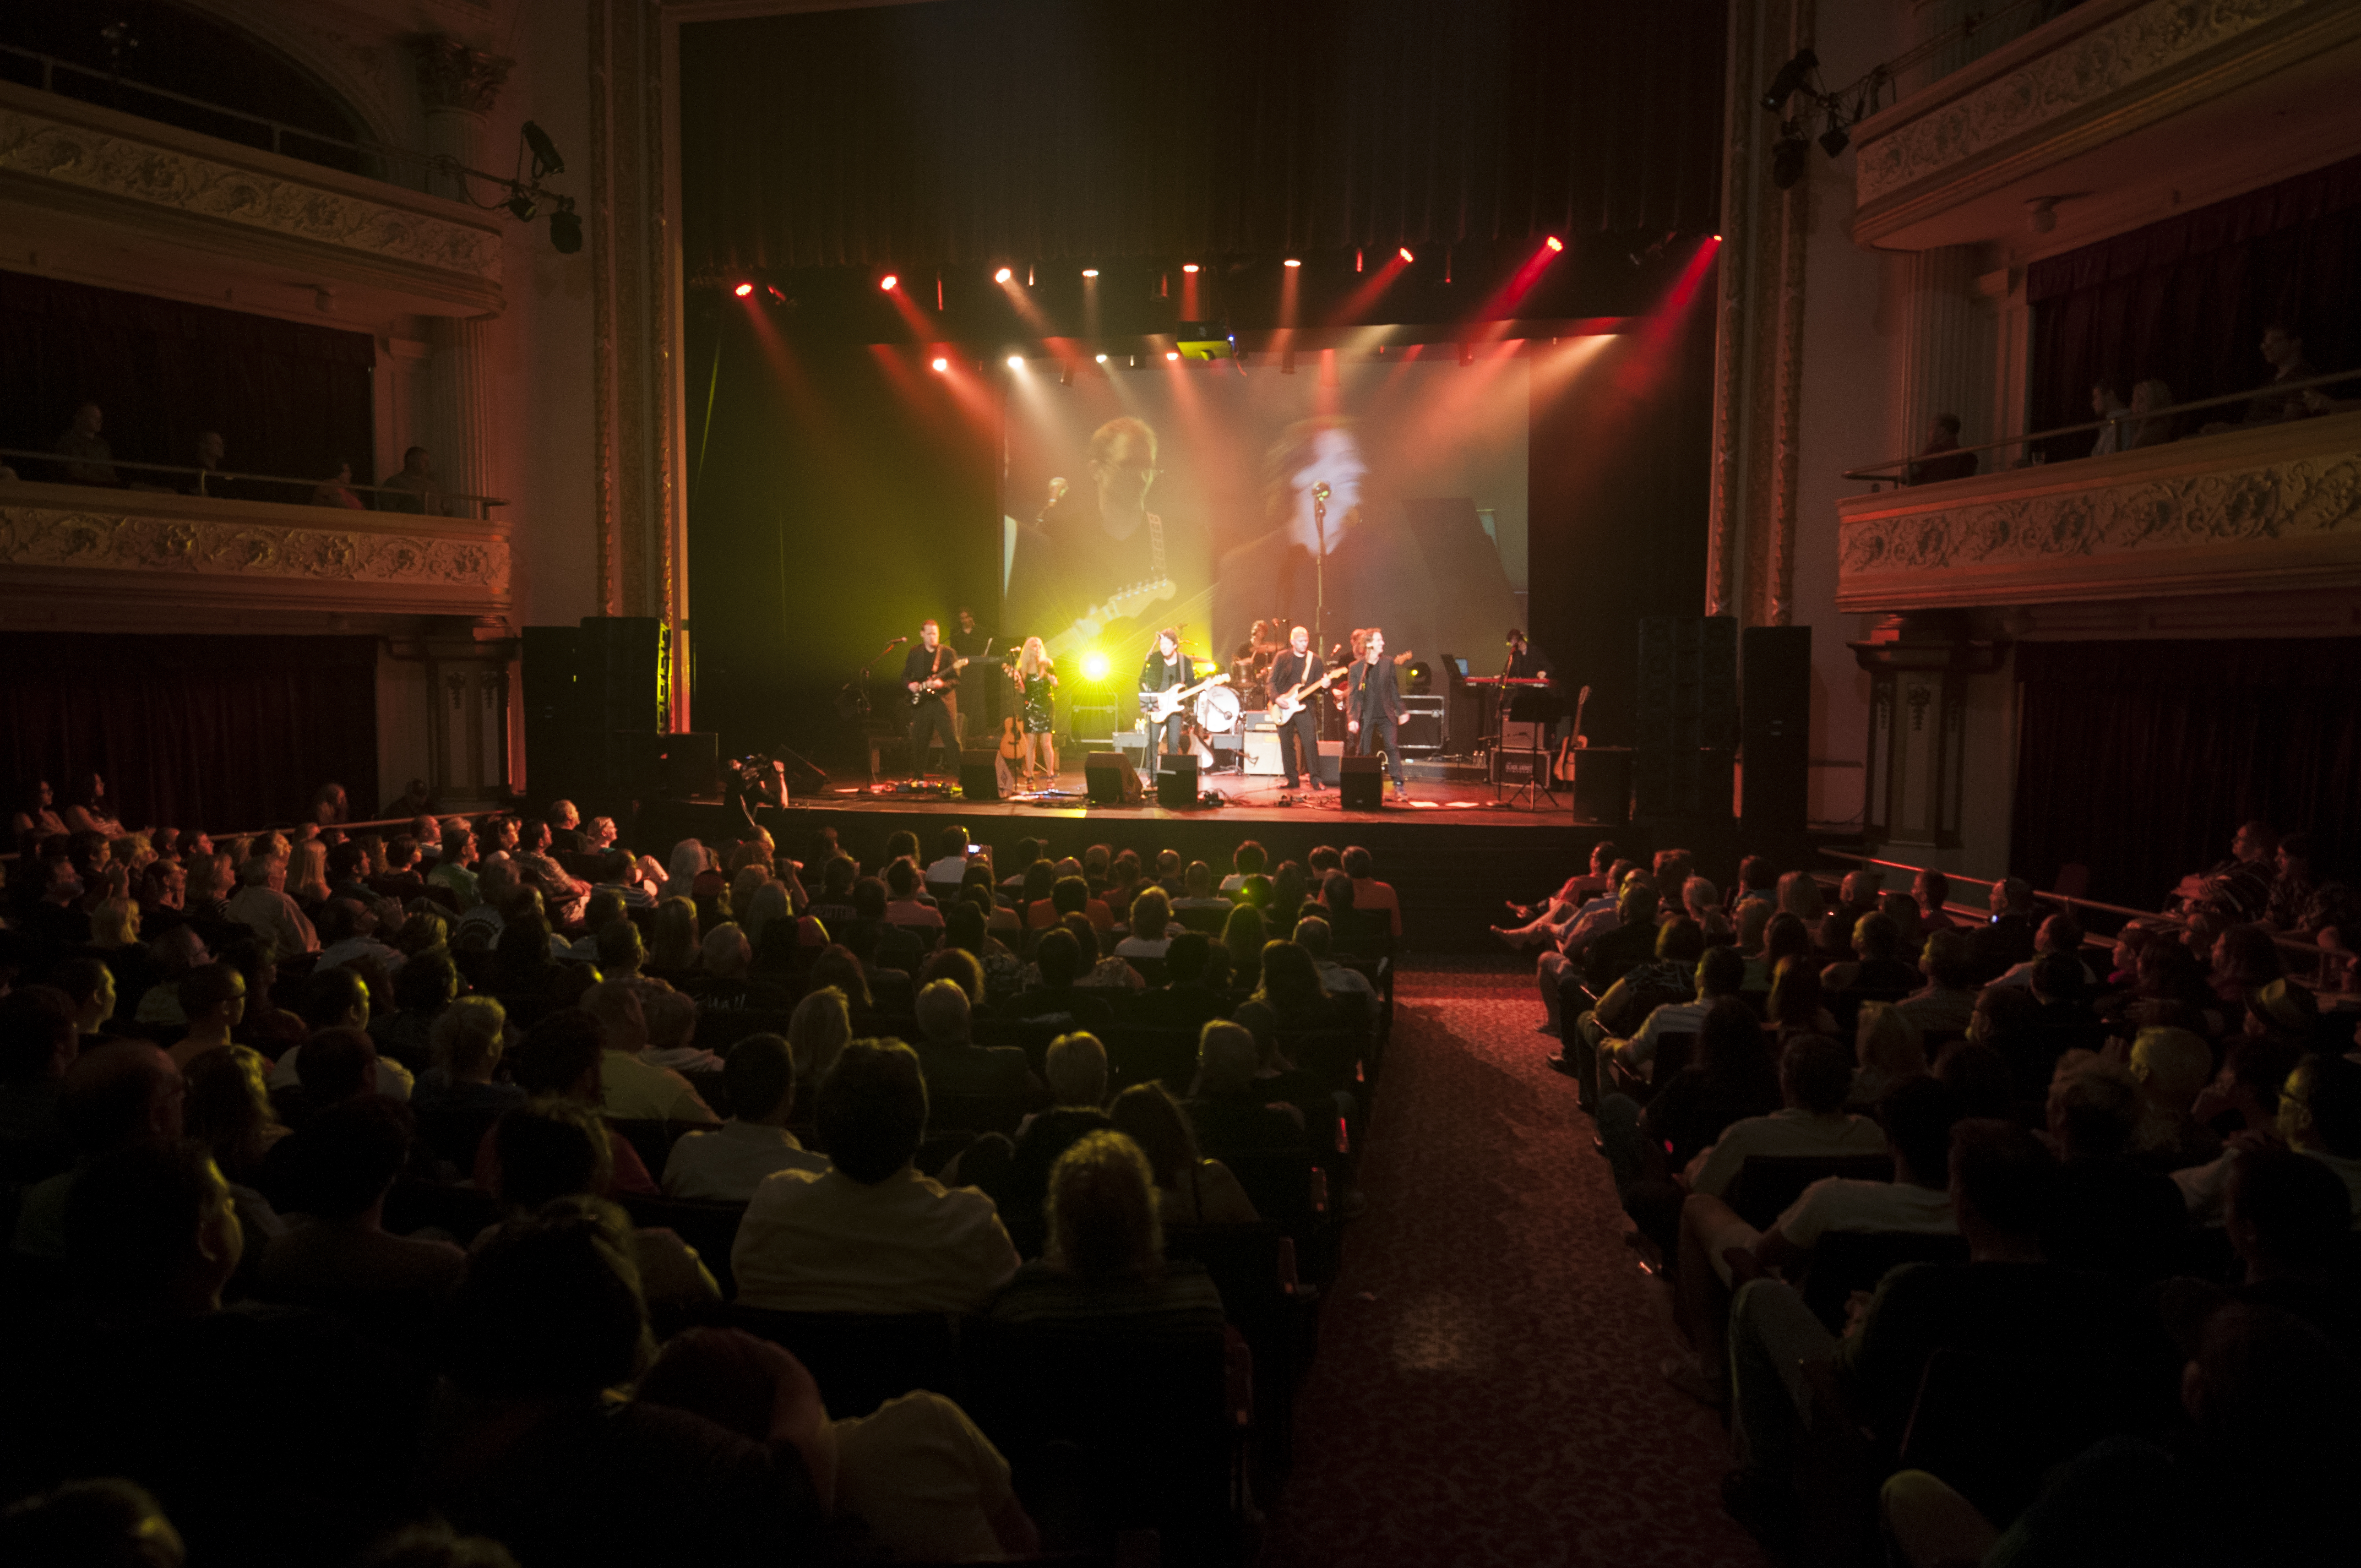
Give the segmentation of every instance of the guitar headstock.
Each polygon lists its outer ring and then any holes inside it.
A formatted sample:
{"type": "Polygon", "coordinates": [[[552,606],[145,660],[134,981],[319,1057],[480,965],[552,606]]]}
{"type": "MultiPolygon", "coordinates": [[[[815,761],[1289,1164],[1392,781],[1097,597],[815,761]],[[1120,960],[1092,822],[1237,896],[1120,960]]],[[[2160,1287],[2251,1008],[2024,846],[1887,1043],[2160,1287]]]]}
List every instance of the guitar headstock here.
{"type": "Polygon", "coordinates": [[[1160,576],[1119,590],[1109,598],[1103,608],[1104,615],[1094,618],[1106,620],[1133,618],[1151,605],[1177,598],[1177,586],[1167,576],[1160,576]]]}

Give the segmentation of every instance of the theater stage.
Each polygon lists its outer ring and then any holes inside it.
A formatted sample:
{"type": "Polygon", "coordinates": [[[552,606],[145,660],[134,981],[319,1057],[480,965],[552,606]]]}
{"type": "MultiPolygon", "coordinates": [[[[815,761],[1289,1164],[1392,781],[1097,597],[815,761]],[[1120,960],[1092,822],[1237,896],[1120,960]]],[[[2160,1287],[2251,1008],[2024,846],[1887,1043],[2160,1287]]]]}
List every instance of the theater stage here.
{"type": "MultiPolygon", "coordinates": [[[[765,810],[763,820],[787,853],[809,862],[819,828],[834,828],[841,847],[874,872],[887,838],[899,830],[916,832],[928,860],[942,826],[961,823],[1006,874],[1022,838],[1045,839],[1051,858],[1080,857],[1093,843],[1135,850],[1145,860],[1168,848],[1226,873],[1236,844],[1250,838],[1264,845],[1271,864],[1305,860],[1316,846],[1362,846],[1372,853],[1378,877],[1395,886],[1404,908],[1403,944],[1419,950],[1468,950],[1493,942],[1487,927],[1504,919],[1503,899],[1538,899],[1586,865],[1594,844],[1610,839],[1623,854],[1641,856],[1676,843],[1697,852],[1710,867],[1734,869],[1738,852],[1733,824],[1637,823],[1620,828],[1576,822],[1566,794],[1531,811],[1503,804],[1493,785],[1414,776],[1433,765],[1414,764],[1410,800],[1398,804],[1389,795],[1378,811],[1343,811],[1335,790],[1289,796],[1275,779],[1221,773],[1202,775],[1200,785],[1223,802],[1185,811],[1159,806],[1151,796],[1137,806],[1092,805],[1078,765],[1062,771],[1054,794],[970,802],[950,786],[930,794],[834,782],[827,790],[794,796],[788,808],[765,810]]],[[[664,834],[726,840],[740,835],[721,803],[676,801],[658,804],[664,834]]]]}

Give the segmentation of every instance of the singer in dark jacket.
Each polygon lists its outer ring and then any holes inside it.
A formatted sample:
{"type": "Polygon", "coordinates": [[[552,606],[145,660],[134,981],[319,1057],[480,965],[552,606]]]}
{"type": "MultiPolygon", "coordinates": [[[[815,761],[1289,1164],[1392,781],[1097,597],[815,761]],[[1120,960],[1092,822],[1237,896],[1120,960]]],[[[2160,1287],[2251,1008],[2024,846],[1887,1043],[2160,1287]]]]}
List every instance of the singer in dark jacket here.
{"type": "Polygon", "coordinates": [[[1363,655],[1347,676],[1345,751],[1348,755],[1380,755],[1396,783],[1398,798],[1406,797],[1406,774],[1400,749],[1398,728],[1405,711],[1400,696],[1395,667],[1386,657],[1383,630],[1373,628],[1367,631],[1363,655]]]}

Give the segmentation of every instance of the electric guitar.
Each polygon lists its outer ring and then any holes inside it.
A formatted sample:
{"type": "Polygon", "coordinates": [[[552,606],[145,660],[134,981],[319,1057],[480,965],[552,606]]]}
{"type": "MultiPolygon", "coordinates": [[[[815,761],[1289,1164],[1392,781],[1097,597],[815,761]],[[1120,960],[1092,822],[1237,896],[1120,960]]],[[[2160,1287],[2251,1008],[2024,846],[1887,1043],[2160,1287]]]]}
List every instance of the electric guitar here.
{"type": "Polygon", "coordinates": [[[1350,664],[1329,670],[1326,674],[1307,682],[1301,683],[1273,699],[1269,707],[1269,723],[1282,725],[1306,707],[1312,696],[1349,673],[1350,664]]]}
{"type": "Polygon", "coordinates": [[[1089,609],[1068,628],[1045,642],[1045,650],[1054,657],[1061,657],[1082,649],[1115,621],[1133,619],[1153,605],[1177,598],[1177,586],[1167,576],[1160,576],[1122,587],[1103,602],[1089,609]]]}
{"type": "Polygon", "coordinates": [[[1583,712],[1592,690],[1587,685],[1579,690],[1576,713],[1565,740],[1562,743],[1552,768],[1552,778],[1557,782],[1571,784],[1575,781],[1578,748],[1586,743],[1582,731],[1583,712]]]}
{"type": "Polygon", "coordinates": [[[954,657],[946,671],[939,648],[933,670],[928,678],[919,684],[917,689],[910,694],[908,701],[912,708],[917,707],[927,696],[939,693],[954,683],[945,678],[946,674],[954,674],[971,662],[970,657],[954,657]]]}
{"type": "Polygon", "coordinates": [[[1140,716],[1151,724],[1160,722],[1176,713],[1184,703],[1210,687],[1230,684],[1231,675],[1222,672],[1187,687],[1157,692],[1141,693],[1140,716]]]}

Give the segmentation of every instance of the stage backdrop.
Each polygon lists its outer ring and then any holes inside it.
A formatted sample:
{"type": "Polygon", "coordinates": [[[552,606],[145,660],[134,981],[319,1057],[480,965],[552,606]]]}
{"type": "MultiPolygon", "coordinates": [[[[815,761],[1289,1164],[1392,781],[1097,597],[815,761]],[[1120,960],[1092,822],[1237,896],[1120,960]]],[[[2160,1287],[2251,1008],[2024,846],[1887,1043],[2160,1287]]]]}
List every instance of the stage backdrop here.
{"type": "Polygon", "coordinates": [[[1466,657],[1478,671],[1498,665],[1505,630],[1525,617],[1529,362],[1507,345],[1462,367],[1451,355],[1332,363],[1306,353],[1292,375],[1274,365],[1147,361],[1139,367],[1083,366],[1064,387],[1047,360],[1011,377],[1002,529],[1004,646],[1038,634],[1064,665],[1093,652],[1106,659],[1110,685],[1125,690],[1160,627],[1178,626],[1185,652],[1225,663],[1238,654],[1255,621],[1312,628],[1324,652],[1347,641],[1352,628],[1382,628],[1389,653],[1466,657]],[[1327,485],[1324,521],[1314,498],[1327,485]]]}

